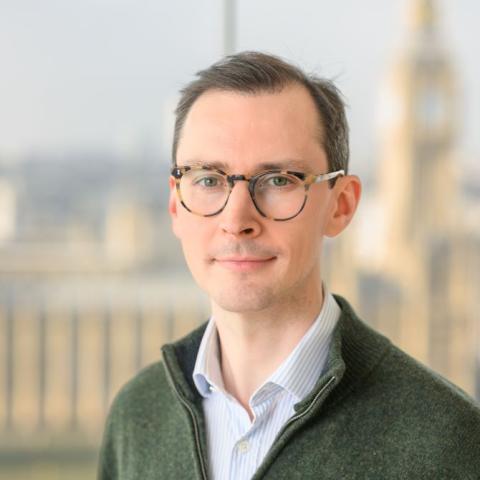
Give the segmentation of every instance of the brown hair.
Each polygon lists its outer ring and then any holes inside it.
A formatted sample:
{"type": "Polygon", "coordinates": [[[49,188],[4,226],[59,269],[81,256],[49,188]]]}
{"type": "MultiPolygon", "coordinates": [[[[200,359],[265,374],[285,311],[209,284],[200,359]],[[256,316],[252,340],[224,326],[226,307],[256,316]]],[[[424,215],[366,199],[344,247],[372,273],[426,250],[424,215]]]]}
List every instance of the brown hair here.
{"type": "Polygon", "coordinates": [[[257,52],[248,51],[228,56],[204,70],[198,71],[196,79],[185,86],[181,91],[181,96],[175,111],[175,122],[172,153],[172,162],[176,165],[176,154],[184,123],[187,115],[195,101],[204,93],[211,90],[218,90],[240,92],[254,95],[263,92],[277,93],[287,86],[296,83],[304,86],[308,91],[313,99],[319,115],[320,123],[320,140],[327,156],[329,171],[348,170],[349,150],[348,125],[345,113],[345,105],[340,91],[331,81],[311,74],[306,74],[299,68],[273,55],[257,52]]]}

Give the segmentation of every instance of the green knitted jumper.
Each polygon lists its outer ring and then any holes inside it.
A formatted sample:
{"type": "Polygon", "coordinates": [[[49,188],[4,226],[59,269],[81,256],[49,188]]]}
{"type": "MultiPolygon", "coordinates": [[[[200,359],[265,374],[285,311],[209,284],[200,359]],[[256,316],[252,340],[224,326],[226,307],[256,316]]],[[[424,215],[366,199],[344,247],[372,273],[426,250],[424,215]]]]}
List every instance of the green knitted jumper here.
{"type": "MultiPolygon", "coordinates": [[[[480,407],[459,389],[418,363],[359,320],[346,301],[336,295],[342,314],[334,332],[326,372],[319,379],[313,391],[295,407],[296,413],[283,427],[253,479],[317,479],[328,480],[351,479],[480,479],[480,407]]],[[[193,384],[192,374],[205,325],[179,341],[163,347],[163,360],[144,369],[121,390],[113,403],[106,426],[99,464],[99,480],[207,479],[208,473],[205,422],[202,410],[202,398],[193,384]]]]}

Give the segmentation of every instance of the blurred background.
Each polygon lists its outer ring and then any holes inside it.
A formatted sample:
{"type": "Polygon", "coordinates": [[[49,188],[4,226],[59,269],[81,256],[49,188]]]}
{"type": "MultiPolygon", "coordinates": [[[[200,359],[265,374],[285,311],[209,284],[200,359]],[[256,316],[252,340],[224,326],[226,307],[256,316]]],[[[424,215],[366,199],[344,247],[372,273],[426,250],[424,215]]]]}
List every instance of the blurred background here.
{"type": "Polygon", "coordinates": [[[346,97],[351,131],[351,171],[362,176],[365,192],[356,220],[345,235],[328,243],[323,264],[330,289],[348,297],[363,318],[417,358],[476,397],[480,398],[480,111],[480,63],[478,59],[480,3],[470,0],[381,0],[329,2],[310,0],[216,0],[164,2],[156,0],[0,0],[0,479],[94,479],[97,451],[108,406],[121,385],[143,366],[160,358],[159,347],[207,319],[208,303],[192,282],[170,229],[166,208],[173,113],[179,90],[193,75],[225,54],[254,48],[280,55],[309,71],[334,79],[346,97]]]}

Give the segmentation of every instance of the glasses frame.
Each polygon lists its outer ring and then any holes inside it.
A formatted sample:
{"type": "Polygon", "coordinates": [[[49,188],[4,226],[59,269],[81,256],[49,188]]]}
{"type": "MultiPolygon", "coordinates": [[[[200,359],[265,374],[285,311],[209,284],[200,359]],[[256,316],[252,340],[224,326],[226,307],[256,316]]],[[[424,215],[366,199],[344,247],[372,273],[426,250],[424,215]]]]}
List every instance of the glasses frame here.
{"type": "MultiPolygon", "coordinates": [[[[304,208],[308,197],[308,193],[311,185],[329,180],[334,180],[340,176],[344,176],[345,172],[343,169],[333,172],[321,174],[311,174],[289,170],[275,169],[263,171],[249,177],[242,174],[237,174],[229,175],[224,171],[208,165],[193,165],[189,166],[175,166],[171,171],[171,175],[175,180],[177,196],[184,208],[192,214],[204,217],[211,217],[217,215],[223,211],[227,204],[232,191],[237,181],[247,181],[249,193],[253,203],[256,209],[261,216],[276,221],[286,221],[294,218],[300,214],[304,208]],[[298,178],[303,184],[305,192],[304,200],[300,208],[296,214],[289,217],[280,219],[268,216],[258,206],[255,199],[255,185],[262,176],[275,173],[292,175],[298,178]],[[203,214],[192,211],[184,202],[182,196],[180,187],[181,179],[187,172],[194,170],[200,170],[211,171],[220,174],[226,178],[229,189],[225,202],[222,207],[215,212],[210,214],[203,214]]],[[[336,182],[330,182],[329,186],[332,189],[336,182]]]]}

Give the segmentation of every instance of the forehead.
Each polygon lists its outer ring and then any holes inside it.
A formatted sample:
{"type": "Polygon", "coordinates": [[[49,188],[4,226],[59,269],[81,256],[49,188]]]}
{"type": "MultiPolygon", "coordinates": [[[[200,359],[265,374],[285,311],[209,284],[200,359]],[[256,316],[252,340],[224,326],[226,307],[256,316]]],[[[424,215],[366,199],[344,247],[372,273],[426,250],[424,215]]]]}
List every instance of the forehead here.
{"type": "Polygon", "coordinates": [[[185,120],[177,151],[177,163],[181,165],[193,163],[203,163],[222,164],[237,172],[256,170],[258,165],[280,163],[284,164],[290,160],[296,164],[305,164],[308,169],[319,172],[326,168],[326,157],[320,140],[321,136],[320,122],[313,100],[304,86],[294,85],[274,93],[245,94],[236,92],[220,91],[209,91],[201,95],[193,105],[185,120]]]}

